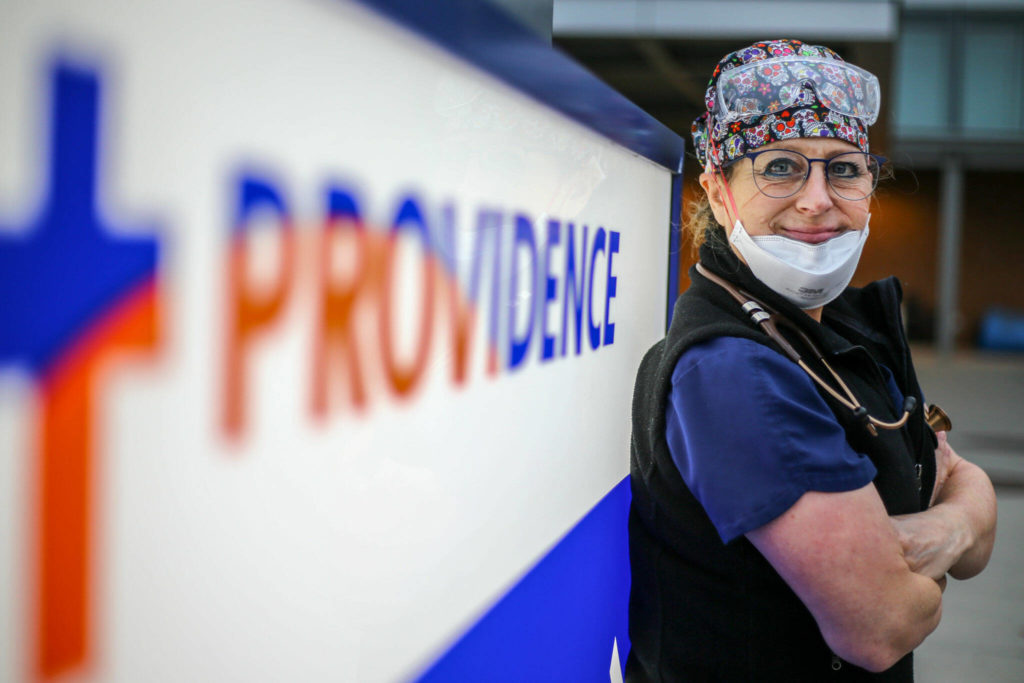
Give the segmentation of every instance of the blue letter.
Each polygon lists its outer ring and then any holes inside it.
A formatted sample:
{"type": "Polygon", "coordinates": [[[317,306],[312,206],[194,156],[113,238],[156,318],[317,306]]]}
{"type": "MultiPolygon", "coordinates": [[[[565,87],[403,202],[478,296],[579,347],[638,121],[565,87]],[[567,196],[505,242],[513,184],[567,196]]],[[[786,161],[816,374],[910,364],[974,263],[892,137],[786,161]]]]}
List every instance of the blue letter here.
{"type": "Polygon", "coordinates": [[[360,230],[364,229],[361,212],[355,198],[349,191],[332,186],[327,187],[327,222],[331,223],[346,219],[350,220],[353,228],[360,230]]]}
{"type": "Polygon", "coordinates": [[[417,229],[423,242],[425,253],[430,253],[432,245],[430,233],[420,208],[415,198],[410,196],[405,199],[400,206],[391,227],[392,234],[395,235],[405,226],[409,225],[417,229]]]}
{"type": "Polygon", "coordinates": [[[596,258],[599,251],[605,251],[606,232],[603,227],[599,227],[595,235],[595,239],[591,253],[589,269],[589,275],[587,297],[589,336],[590,342],[592,349],[597,349],[601,343],[601,326],[598,324],[594,324],[592,303],[593,293],[593,284],[596,258]]]}
{"type": "Polygon", "coordinates": [[[537,258],[536,243],[532,223],[529,218],[520,214],[516,216],[514,238],[511,253],[511,282],[509,294],[509,369],[513,369],[521,364],[528,350],[532,337],[536,307],[534,301],[537,277],[537,258]],[[519,252],[521,246],[527,246],[531,273],[530,277],[529,300],[525,306],[528,316],[528,323],[524,335],[517,339],[515,325],[520,302],[519,283],[519,252]]]}
{"type": "Polygon", "coordinates": [[[469,300],[478,310],[481,285],[481,277],[484,264],[483,253],[485,240],[490,239],[493,246],[488,338],[490,350],[496,350],[498,346],[498,319],[501,276],[501,229],[503,216],[501,211],[482,209],[477,212],[469,286],[469,300]]]}
{"type": "Polygon", "coordinates": [[[442,206],[440,220],[437,226],[437,233],[432,240],[435,247],[435,253],[451,278],[452,283],[458,283],[458,272],[456,256],[457,247],[455,233],[456,211],[455,206],[450,202],[442,206]]]}
{"type": "Polygon", "coordinates": [[[614,324],[610,322],[610,299],[616,296],[617,284],[617,278],[612,275],[612,265],[613,255],[619,251],[619,233],[615,231],[609,231],[609,242],[608,255],[607,278],[604,332],[603,345],[612,345],[614,338],[614,324]]]}
{"type": "Polygon", "coordinates": [[[562,338],[561,355],[566,356],[568,336],[568,314],[570,302],[570,289],[571,287],[575,326],[575,352],[578,356],[581,351],[582,329],[583,322],[582,318],[585,290],[586,261],[588,226],[584,225],[583,230],[580,262],[581,266],[579,281],[575,278],[576,263],[574,241],[574,223],[568,223],[566,266],[564,280],[565,284],[563,292],[562,338]]]}
{"type": "Polygon", "coordinates": [[[288,209],[279,191],[269,182],[246,174],[241,179],[241,196],[233,226],[233,231],[236,237],[248,230],[250,226],[248,219],[257,207],[268,205],[274,208],[281,219],[279,226],[286,231],[292,227],[288,209]]]}
{"type": "Polygon", "coordinates": [[[544,255],[544,273],[545,295],[540,302],[540,308],[542,339],[542,350],[541,361],[547,361],[554,357],[555,337],[547,335],[548,307],[549,303],[555,299],[556,293],[556,279],[550,276],[551,270],[551,250],[553,246],[558,244],[560,240],[560,222],[553,219],[548,221],[547,228],[547,237],[544,255]]]}

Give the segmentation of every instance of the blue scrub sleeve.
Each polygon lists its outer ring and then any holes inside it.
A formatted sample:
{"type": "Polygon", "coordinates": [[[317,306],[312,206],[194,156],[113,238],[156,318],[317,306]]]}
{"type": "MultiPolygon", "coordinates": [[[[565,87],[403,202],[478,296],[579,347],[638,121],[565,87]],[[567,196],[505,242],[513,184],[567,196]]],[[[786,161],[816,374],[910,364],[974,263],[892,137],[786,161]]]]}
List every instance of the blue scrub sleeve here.
{"type": "Polygon", "coordinates": [[[702,505],[725,543],[776,519],[808,491],[837,492],[859,489],[873,480],[877,471],[867,456],[854,451],[846,442],[844,431],[806,373],[785,356],[756,342],[736,337],[719,337],[689,348],[676,364],[666,414],[666,435],[671,455],[687,486],[702,505]]]}

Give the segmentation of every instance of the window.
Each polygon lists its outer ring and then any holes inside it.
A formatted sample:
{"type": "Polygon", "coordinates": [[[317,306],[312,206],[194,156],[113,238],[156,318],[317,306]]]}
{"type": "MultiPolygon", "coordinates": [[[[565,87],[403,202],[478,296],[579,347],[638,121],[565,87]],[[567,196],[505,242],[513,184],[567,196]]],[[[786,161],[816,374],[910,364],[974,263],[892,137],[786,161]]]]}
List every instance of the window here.
{"type": "Polygon", "coordinates": [[[967,25],[964,37],[964,70],[962,103],[963,113],[962,123],[966,133],[988,135],[1015,131],[1024,132],[1021,103],[1022,97],[1022,65],[1024,65],[1024,50],[1022,46],[1022,33],[1019,28],[994,25],[967,25]]]}
{"type": "Polygon", "coordinates": [[[905,17],[896,53],[894,113],[894,132],[900,138],[932,138],[962,135],[977,139],[1000,139],[1008,134],[1024,136],[1024,23],[1020,14],[1006,16],[1006,21],[948,13],[940,16],[905,17]]]}

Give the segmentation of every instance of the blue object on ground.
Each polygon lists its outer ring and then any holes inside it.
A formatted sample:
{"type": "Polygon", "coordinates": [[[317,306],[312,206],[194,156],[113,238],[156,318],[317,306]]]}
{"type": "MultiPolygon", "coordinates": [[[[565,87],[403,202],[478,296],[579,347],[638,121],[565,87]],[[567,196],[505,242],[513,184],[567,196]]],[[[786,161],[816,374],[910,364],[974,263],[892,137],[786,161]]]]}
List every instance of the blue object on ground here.
{"type": "Polygon", "coordinates": [[[1011,351],[1024,351],[1024,312],[1014,311],[1003,309],[991,309],[982,317],[978,341],[979,348],[988,350],[1011,351]]]}

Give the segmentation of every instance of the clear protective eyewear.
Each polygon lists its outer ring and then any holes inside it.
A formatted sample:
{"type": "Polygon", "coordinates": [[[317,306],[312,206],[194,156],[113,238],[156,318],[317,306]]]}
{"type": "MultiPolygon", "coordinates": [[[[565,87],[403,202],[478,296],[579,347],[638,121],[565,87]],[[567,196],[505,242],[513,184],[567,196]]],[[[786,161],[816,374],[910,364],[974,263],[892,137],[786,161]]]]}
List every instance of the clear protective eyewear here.
{"type": "Polygon", "coordinates": [[[871,73],[857,66],[835,59],[792,55],[756,61],[721,72],[718,78],[715,107],[712,113],[716,121],[724,124],[751,116],[762,116],[779,112],[790,107],[809,105],[817,102],[835,113],[860,119],[868,126],[878,119],[880,108],[880,89],[878,79],[871,73]]]}
{"type": "Polygon", "coordinates": [[[771,149],[746,153],[737,159],[751,159],[754,182],[761,193],[771,198],[787,198],[802,190],[810,176],[812,166],[816,162],[822,162],[827,183],[838,197],[849,200],[861,200],[870,196],[876,188],[885,158],[877,155],[856,151],[840,153],[827,159],[810,158],[796,151],[783,149],[771,149]]]}

